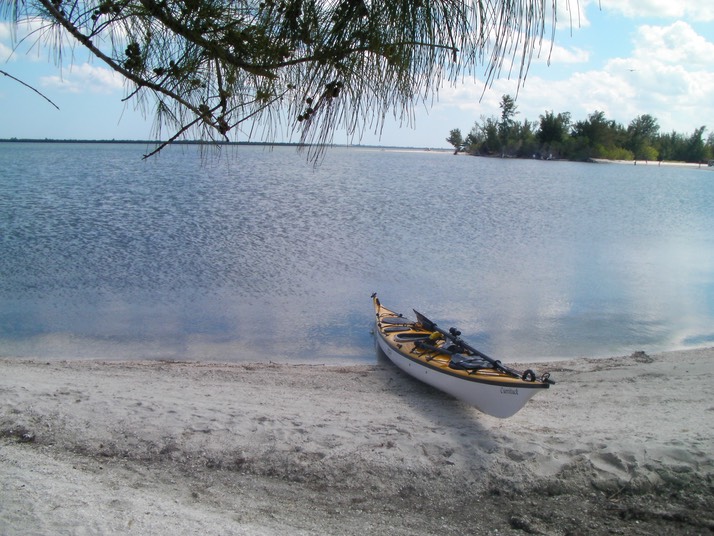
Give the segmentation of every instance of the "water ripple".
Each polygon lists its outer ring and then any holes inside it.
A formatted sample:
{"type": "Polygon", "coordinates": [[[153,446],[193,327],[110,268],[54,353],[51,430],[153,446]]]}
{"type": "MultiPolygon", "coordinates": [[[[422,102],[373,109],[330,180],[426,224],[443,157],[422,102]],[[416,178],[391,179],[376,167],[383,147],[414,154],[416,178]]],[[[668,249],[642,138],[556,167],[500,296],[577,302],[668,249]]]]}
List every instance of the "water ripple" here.
{"type": "Polygon", "coordinates": [[[0,144],[0,336],[6,356],[37,352],[56,353],[154,357],[310,359],[372,359],[368,294],[379,289],[388,303],[407,311],[414,305],[456,324],[492,353],[535,357],[610,353],[636,346],[667,348],[709,337],[714,330],[714,293],[713,188],[710,173],[686,170],[481,159],[434,153],[334,149],[316,170],[291,148],[238,147],[206,160],[193,148],[176,147],[148,163],[141,160],[142,145],[0,144]]]}

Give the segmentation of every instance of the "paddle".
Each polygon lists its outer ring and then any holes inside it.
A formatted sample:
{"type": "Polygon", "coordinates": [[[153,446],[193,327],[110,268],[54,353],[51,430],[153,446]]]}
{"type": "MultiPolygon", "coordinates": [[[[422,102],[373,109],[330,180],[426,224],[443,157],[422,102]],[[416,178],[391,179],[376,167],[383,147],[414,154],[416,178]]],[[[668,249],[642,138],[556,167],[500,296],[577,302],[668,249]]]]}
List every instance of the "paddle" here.
{"type": "Polygon", "coordinates": [[[414,309],[418,321],[426,330],[435,331],[440,333],[460,347],[480,357],[492,365],[495,369],[511,375],[520,379],[524,379],[527,373],[535,381],[535,374],[531,371],[527,371],[522,373],[503,364],[498,360],[492,358],[474,348],[469,345],[459,337],[460,332],[453,328],[448,331],[443,330],[425,316],[414,309]]]}

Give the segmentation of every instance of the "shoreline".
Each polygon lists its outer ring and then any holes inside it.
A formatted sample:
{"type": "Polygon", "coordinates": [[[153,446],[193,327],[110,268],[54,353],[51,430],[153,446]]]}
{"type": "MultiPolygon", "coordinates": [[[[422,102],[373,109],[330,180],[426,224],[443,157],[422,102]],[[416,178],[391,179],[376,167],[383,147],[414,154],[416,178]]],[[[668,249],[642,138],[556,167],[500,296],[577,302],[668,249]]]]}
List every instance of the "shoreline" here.
{"type": "Polygon", "coordinates": [[[598,158],[590,158],[591,163],[604,164],[635,165],[639,165],[659,167],[683,167],[695,169],[707,169],[712,167],[706,162],[693,163],[681,161],[659,161],[637,160],[614,160],[598,158]]]}
{"type": "Polygon", "coordinates": [[[503,420],[490,417],[401,373],[386,360],[370,365],[211,363],[160,361],[51,361],[0,358],[0,534],[65,533],[187,534],[201,532],[228,534],[494,534],[610,534],[696,534],[714,531],[714,404],[710,379],[714,369],[714,347],[661,354],[534,363],[538,372],[550,371],[557,384],[534,398],[516,416],[503,420]]]}

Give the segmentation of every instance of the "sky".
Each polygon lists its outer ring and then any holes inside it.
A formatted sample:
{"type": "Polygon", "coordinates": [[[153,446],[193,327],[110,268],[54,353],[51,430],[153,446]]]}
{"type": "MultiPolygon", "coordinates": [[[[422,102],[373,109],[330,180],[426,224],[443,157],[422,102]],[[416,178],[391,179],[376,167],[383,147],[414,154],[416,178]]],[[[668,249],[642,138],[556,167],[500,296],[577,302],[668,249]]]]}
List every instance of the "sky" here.
{"type": "MultiPolygon", "coordinates": [[[[454,85],[444,84],[433,104],[418,104],[410,125],[389,117],[380,132],[366,131],[359,140],[338,131],[333,142],[410,147],[448,147],[446,139],[451,129],[459,128],[465,136],[484,117],[500,116],[499,104],[504,94],[516,97],[517,120],[537,121],[546,111],[570,113],[573,121],[586,120],[595,110],[625,126],[641,114],[655,116],[662,132],[676,131],[688,135],[701,126],[707,126],[705,136],[714,132],[714,4],[713,0],[561,0],[558,4],[558,22],[552,43],[548,31],[539,56],[533,58],[525,82],[505,70],[485,89],[485,67],[454,85]]],[[[88,61],[80,46],[62,57],[63,67],[58,70],[52,50],[21,45],[13,52],[12,28],[7,21],[0,20],[0,69],[39,90],[59,107],[59,111],[35,92],[0,74],[0,138],[67,139],[155,139],[152,117],[133,105],[122,102],[125,92],[123,81],[97,60],[88,61]]],[[[247,133],[237,133],[237,141],[248,141],[247,133]]]]}

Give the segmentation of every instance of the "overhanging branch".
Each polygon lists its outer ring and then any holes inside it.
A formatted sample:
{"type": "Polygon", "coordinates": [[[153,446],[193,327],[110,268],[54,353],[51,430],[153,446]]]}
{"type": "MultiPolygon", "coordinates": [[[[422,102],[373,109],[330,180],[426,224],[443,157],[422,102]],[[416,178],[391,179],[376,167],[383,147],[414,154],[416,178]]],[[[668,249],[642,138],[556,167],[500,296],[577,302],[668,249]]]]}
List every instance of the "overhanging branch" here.
{"type": "Polygon", "coordinates": [[[0,69],[0,73],[6,76],[28,88],[36,93],[49,102],[53,106],[58,110],[61,110],[55,103],[42,93],[38,90],[30,85],[19,79],[0,69]]]}

